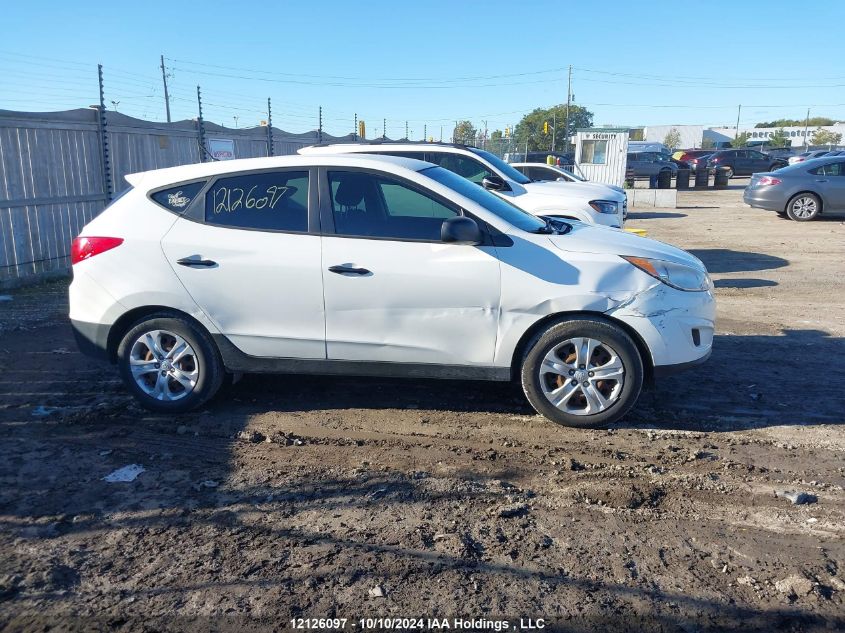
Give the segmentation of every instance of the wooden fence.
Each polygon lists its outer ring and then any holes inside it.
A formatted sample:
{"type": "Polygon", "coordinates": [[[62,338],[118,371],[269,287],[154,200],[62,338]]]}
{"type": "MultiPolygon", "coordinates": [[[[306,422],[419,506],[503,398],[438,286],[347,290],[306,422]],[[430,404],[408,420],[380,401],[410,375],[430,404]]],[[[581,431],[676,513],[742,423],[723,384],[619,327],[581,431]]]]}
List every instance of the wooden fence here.
{"type": "MultiPolygon", "coordinates": [[[[38,281],[68,272],[70,243],[83,227],[105,207],[109,189],[116,194],[126,187],[125,174],[201,161],[203,153],[196,121],[166,123],[150,122],[111,112],[107,112],[105,129],[100,125],[98,109],[78,109],[64,112],[31,113],[0,110],[0,288],[38,281]],[[103,166],[104,144],[108,151],[108,171],[103,166]]],[[[205,122],[205,137],[233,140],[236,158],[267,156],[270,144],[266,128],[231,129],[205,122]]],[[[295,134],[273,129],[273,155],[294,154],[297,149],[317,142],[317,132],[295,134]]],[[[338,138],[323,134],[324,140],[346,140],[350,137],[338,138]]]]}

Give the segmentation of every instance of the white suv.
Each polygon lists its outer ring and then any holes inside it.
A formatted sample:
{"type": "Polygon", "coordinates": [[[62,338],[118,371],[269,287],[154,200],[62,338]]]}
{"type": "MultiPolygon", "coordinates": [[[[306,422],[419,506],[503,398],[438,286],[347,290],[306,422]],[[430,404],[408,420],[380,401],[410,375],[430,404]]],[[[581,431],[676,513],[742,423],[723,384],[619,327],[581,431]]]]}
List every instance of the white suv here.
{"type": "Polygon", "coordinates": [[[682,250],[623,232],[537,218],[442,167],[411,159],[346,155],[277,157],[195,164],[127,176],[132,187],[83,229],[72,245],[73,279],[70,289],[70,317],[81,350],[117,364],[129,390],[146,408],[176,413],[200,406],[213,396],[229,372],[322,373],[519,381],[536,410],[562,425],[587,426],[613,421],[629,411],[648,377],[703,361],[710,353],[714,323],[712,284],[701,262],[682,250]]]}
{"type": "Polygon", "coordinates": [[[591,224],[622,228],[627,208],[627,198],[625,194],[610,187],[593,183],[536,182],[490,152],[469,146],[440,143],[399,143],[374,141],[348,144],[329,144],[306,147],[297,151],[303,155],[314,155],[360,153],[378,154],[418,159],[439,165],[507,199],[526,211],[535,215],[579,220],[591,224]]]}

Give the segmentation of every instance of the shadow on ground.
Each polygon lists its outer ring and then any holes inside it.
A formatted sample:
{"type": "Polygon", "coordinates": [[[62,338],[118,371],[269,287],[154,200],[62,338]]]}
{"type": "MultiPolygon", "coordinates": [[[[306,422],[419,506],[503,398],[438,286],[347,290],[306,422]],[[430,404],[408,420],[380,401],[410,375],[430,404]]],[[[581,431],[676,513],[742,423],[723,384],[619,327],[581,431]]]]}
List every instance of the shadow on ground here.
{"type": "Polygon", "coordinates": [[[710,273],[726,273],[768,270],[789,266],[789,261],[783,258],[766,254],[744,251],[737,251],[729,249],[692,249],[688,251],[703,262],[710,273]]]}

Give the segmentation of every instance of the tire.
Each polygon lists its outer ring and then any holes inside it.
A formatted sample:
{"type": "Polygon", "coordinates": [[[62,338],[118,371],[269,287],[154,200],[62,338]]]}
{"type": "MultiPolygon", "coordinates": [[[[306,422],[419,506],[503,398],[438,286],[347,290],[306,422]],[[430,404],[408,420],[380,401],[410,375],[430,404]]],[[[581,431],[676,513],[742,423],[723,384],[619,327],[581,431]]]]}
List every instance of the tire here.
{"type": "Polygon", "coordinates": [[[529,343],[521,365],[521,383],[528,401],[536,411],[556,423],[571,427],[587,428],[610,424],[623,416],[633,407],[642,389],[644,374],[643,362],[637,347],[629,335],[619,326],[603,320],[587,317],[574,317],[554,324],[536,335],[529,343]],[[590,355],[590,363],[578,364],[576,344],[581,347],[582,353],[590,349],[587,340],[598,342],[590,355]],[[618,376],[603,381],[590,374],[603,368],[609,376],[614,374],[618,376]],[[551,365],[544,363],[550,355],[554,357],[555,367],[560,373],[550,369],[551,365]],[[551,402],[552,397],[565,398],[558,407],[551,402]],[[595,398],[598,392],[606,404],[595,398]],[[586,382],[590,388],[583,388],[586,382]],[[621,365],[621,373],[616,369],[621,365]],[[576,380],[581,384],[573,385],[576,380]]]}
{"type": "Polygon", "coordinates": [[[145,317],[133,325],[122,338],[117,351],[117,358],[120,372],[126,386],[142,407],[153,411],[169,413],[182,413],[197,408],[213,397],[220,388],[225,376],[223,364],[215,344],[206,332],[184,317],[174,313],[164,312],[145,317]]]}
{"type": "Polygon", "coordinates": [[[792,197],[787,204],[785,211],[788,217],[792,220],[800,222],[811,221],[817,217],[821,211],[821,200],[815,194],[807,193],[800,193],[792,197]]]}

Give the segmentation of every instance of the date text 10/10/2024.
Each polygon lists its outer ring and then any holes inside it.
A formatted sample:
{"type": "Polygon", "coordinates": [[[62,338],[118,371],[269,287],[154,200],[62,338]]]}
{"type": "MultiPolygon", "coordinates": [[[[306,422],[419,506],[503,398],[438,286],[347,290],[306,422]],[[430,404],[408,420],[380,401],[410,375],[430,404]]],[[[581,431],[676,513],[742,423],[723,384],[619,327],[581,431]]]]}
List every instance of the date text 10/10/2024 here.
{"type": "Polygon", "coordinates": [[[509,630],[520,631],[543,630],[546,626],[545,619],[522,618],[515,620],[499,620],[452,618],[405,618],[389,617],[387,618],[360,618],[356,619],[338,618],[294,618],[290,620],[291,628],[298,630],[343,630],[348,628],[358,630],[398,630],[441,631],[445,630],[472,631],[486,630],[499,632],[509,630]]]}

